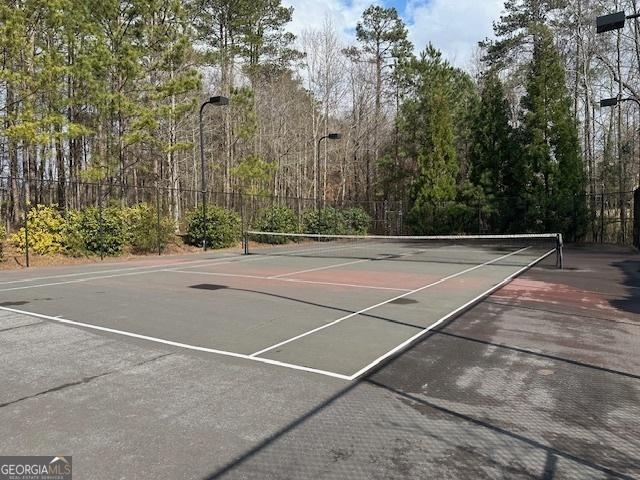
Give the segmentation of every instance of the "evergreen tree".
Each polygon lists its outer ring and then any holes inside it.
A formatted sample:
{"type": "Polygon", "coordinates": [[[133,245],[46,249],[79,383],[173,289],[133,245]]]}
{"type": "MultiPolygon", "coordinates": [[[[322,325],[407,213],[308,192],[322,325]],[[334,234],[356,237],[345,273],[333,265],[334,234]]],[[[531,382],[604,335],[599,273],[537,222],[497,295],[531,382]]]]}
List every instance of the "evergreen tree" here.
{"type": "Polygon", "coordinates": [[[280,0],[254,0],[246,4],[252,7],[248,9],[248,16],[242,28],[242,42],[240,48],[240,52],[246,62],[245,68],[251,80],[255,81],[259,73],[266,75],[273,75],[281,72],[288,68],[291,62],[302,58],[302,54],[292,47],[296,37],[292,33],[285,31],[285,26],[291,21],[293,13],[293,7],[283,7],[280,0]]]}
{"type": "Polygon", "coordinates": [[[503,85],[496,71],[492,68],[483,80],[480,103],[476,111],[473,129],[473,146],[471,154],[472,162],[471,180],[473,184],[481,187],[491,210],[490,228],[494,231],[518,232],[525,228],[524,221],[526,210],[527,169],[523,156],[519,155],[513,129],[509,123],[510,111],[505,95],[503,85]]]}
{"type": "Polygon", "coordinates": [[[486,48],[485,60],[490,64],[499,68],[517,64],[525,52],[531,52],[537,26],[549,24],[552,20],[553,14],[566,6],[567,0],[505,0],[504,5],[504,13],[497,22],[494,22],[494,32],[497,40],[480,42],[481,46],[486,48]]]}
{"type": "Polygon", "coordinates": [[[412,86],[401,108],[399,126],[403,148],[402,155],[415,161],[416,165],[411,193],[411,204],[410,219],[414,232],[420,234],[445,232],[450,228],[449,219],[449,210],[456,198],[456,178],[458,171],[455,138],[452,92],[450,80],[454,70],[447,62],[442,60],[440,52],[429,46],[419,59],[410,62],[405,68],[406,83],[412,86]]]}
{"type": "Polygon", "coordinates": [[[412,192],[412,207],[410,213],[410,220],[416,233],[424,234],[433,233],[447,233],[449,208],[456,197],[456,185],[455,181],[458,170],[454,139],[454,127],[448,100],[444,92],[440,88],[436,88],[432,93],[424,98],[420,105],[424,110],[424,115],[418,115],[418,119],[423,120],[416,139],[419,143],[417,150],[418,176],[415,180],[412,192]]]}
{"type": "Polygon", "coordinates": [[[566,89],[565,72],[559,53],[554,46],[551,32],[541,24],[536,33],[533,56],[527,75],[527,94],[522,100],[523,111],[522,134],[523,149],[530,171],[530,192],[537,209],[530,212],[532,227],[537,230],[560,231],[575,239],[582,235],[584,218],[584,174],[580,155],[576,123],[571,112],[570,98],[566,89]]]}

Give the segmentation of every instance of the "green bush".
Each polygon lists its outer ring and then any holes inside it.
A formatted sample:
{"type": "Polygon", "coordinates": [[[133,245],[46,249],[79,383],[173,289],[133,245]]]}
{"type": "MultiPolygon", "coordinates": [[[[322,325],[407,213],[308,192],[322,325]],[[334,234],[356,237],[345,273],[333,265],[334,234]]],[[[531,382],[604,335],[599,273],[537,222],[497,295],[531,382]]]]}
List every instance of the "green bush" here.
{"type": "Polygon", "coordinates": [[[304,233],[327,235],[335,235],[348,233],[348,229],[343,216],[338,210],[332,207],[327,207],[317,210],[311,210],[304,213],[302,220],[304,233]]]}
{"type": "Polygon", "coordinates": [[[156,209],[148,204],[139,204],[139,205],[126,209],[124,213],[124,217],[126,240],[135,253],[146,253],[158,250],[158,245],[162,250],[170,243],[174,235],[175,229],[175,224],[171,218],[161,216],[159,226],[156,209]]]}
{"type": "Polygon", "coordinates": [[[101,213],[99,208],[91,207],[81,211],[76,215],[68,216],[68,219],[74,222],[67,225],[67,239],[71,233],[73,240],[67,243],[75,248],[79,246],[86,252],[97,254],[102,253],[108,256],[114,256],[120,254],[127,240],[125,232],[123,209],[116,207],[103,208],[101,213]]]}
{"type": "Polygon", "coordinates": [[[187,244],[197,246],[202,246],[203,240],[206,240],[206,245],[210,248],[225,248],[234,245],[240,241],[242,234],[241,220],[238,214],[232,211],[216,206],[207,206],[206,222],[201,209],[197,209],[189,214],[187,220],[187,228],[185,240],[187,244]]]}
{"type": "MultiPolygon", "coordinates": [[[[257,220],[254,226],[258,231],[273,232],[295,233],[298,232],[298,221],[296,215],[289,207],[274,205],[261,211],[257,220]]],[[[279,236],[268,236],[259,238],[261,242],[275,244],[287,243],[287,238],[279,236]]]]}
{"type": "Polygon", "coordinates": [[[10,237],[10,242],[21,252],[25,252],[28,238],[29,251],[41,255],[51,255],[62,253],[65,249],[65,240],[64,235],[65,223],[64,218],[57,209],[55,205],[51,206],[37,205],[28,212],[27,218],[28,236],[24,227],[10,237]]]}
{"type": "Polygon", "coordinates": [[[369,214],[363,209],[359,207],[355,207],[344,210],[341,212],[346,226],[347,232],[354,235],[366,235],[369,231],[372,220],[369,214]]]}
{"type": "Polygon", "coordinates": [[[82,212],[75,210],[68,210],[65,215],[65,219],[63,232],[64,238],[64,254],[71,256],[80,256],[88,253],[80,227],[82,212]]]}

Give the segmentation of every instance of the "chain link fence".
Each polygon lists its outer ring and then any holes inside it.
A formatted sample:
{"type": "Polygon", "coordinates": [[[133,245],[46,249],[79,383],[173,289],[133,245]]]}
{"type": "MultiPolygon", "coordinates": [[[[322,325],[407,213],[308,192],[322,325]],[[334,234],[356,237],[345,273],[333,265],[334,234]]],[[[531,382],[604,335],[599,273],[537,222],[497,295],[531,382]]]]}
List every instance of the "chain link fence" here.
{"type": "MultiPolygon", "coordinates": [[[[5,177],[0,179],[0,212],[2,224],[9,233],[28,226],[26,219],[30,210],[36,205],[55,206],[61,211],[70,211],[94,208],[99,212],[98,221],[103,223],[102,210],[111,207],[132,207],[142,204],[150,206],[157,216],[158,237],[162,219],[172,219],[176,227],[176,233],[183,236],[186,231],[188,214],[202,205],[202,192],[198,190],[174,189],[162,184],[132,186],[109,182],[60,182],[56,180],[29,180],[5,177]]],[[[333,207],[337,209],[361,208],[371,217],[368,233],[382,235],[403,235],[413,233],[406,205],[399,201],[365,201],[319,202],[312,198],[290,197],[240,193],[207,192],[207,204],[225,208],[235,212],[241,217],[243,230],[254,228],[262,212],[275,205],[290,208],[298,220],[298,225],[302,225],[305,212],[323,207],[333,207]]],[[[628,245],[640,243],[640,196],[634,201],[634,192],[603,192],[596,194],[588,194],[583,198],[587,213],[582,237],[576,240],[583,242],[628,245]]],[[[485,200],[470,200],[466,203],[456,203],[437,205],[429,214],[435,217],[424,221],[436,221],[439,215],[453,215],[454,220],[448,226],[450,234],[480,234],[503,233],[496,230],[492,210],[485,200]]],[[[157,251],[162,254],[163,247],[158,240],[157,251]]]]}
{"type": "MultiPolygon", "coordinates": [[[[96,234],[100,237],[103,231],[102,225],[106,221],[102,212],[109,208],[129,208],[144,204],[152,207],[157,217],[156,226],[159,240],[162,219],[172,219],[176,228],[176,234],[183,237],[186,231],[189,214],[202,207],[202,192],[198,190],[174,189],[161,184],[132,186],[109,182],[67,182],[63,184],[55,180],[28,181],[21,178],[0,178],[0,212],[3,224],[9,234],[25,227],[25,236],[29,235],[27,219],[30,211],[39,206],[53,207],[62,212],[96,209],[97,213],[98,228],[96,234]]],[[[228,209],[238,214],[241,219],[243,230],[254,228],[262,212],[273,206],[288,207],[298,219],[298,225],[302,225],[304,213],[318,208],[331,207],[341,210],[359,207],[371,217],[368,233],[383,235],[402,235],[405,231],[404,221],[405,215],[402,203],[389,201],[332,202],[328,201],[319,202],[311,198],[289,197],[240,193],[206,192],[206,204],[228,209]]],[[[27,264],[29,242],[27,238],[25,255],[27,264]]],[[[163,247],[158,240],[157,252],[162,254],[163,247]]],[[[105,242],[99,237],[97,242],[100,246],[105,242]]],[[[106,255],[101,248],[100,257],[106,255]]]]}

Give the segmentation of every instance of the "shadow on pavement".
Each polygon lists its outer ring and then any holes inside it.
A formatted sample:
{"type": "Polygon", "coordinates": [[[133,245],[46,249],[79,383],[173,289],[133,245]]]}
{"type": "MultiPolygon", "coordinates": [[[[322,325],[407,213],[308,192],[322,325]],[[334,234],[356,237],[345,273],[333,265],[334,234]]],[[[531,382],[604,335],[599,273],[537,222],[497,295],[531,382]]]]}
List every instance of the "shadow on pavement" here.
{"type": "MultiPolygon", "coordinates": [[[[545,479],[564,478],[570,472],[581,478],[607,478],[630,479],[639,472],[638,457],[628,453],[640,445],[632,431],[633,421],[622,430],[610,415],[623,417],[636,411],[639,375],[571,359],[565,357],[478,338],[445,330],[462,318],[472,323],[475,316],[455,317],[430,333],[401,355],[389,359],[365,377],[346,386],[227,464],[205,476],[206,480],[226,478],[320,478],[323,473],[332,478],[372,478],[372,471],[381,478],[426,478],[412,470],[407,458],[417,458],[423,468],[432,468],[442,462],[449,478],[481,478],[492,478],[497,471],[501,477],[520,477],[545,479]],[[472,362],[484,363],[480,376],[499,365],[508,354],[516,355],[524,369],[532,365],[544,375],[556,369],[558,378],[540,377],[544,385],[553,387],[560,403],[554,407],[533,408],[528,398],[514,406],[494,391],[496,405],[481,403],[486,399],[476,389],[460,390],[455,385],[457,370],[474,369],[472,362]],[[380,469],[375,456],[386,451],[392,455],[390,464],[380,469]],[[412,417],[399,410],[398,402],[408,405],[421,416],[412,417]],[[442,396],[427,395],[426,384],[445,390],[442,396]],[[334,449],[354,444],[361,455],[334,449]],[[507,409],[507,414],[493,416],[493,407],[507,409]],[[445,450],[446,456],[432,456],[432,450],[445,450]],[[440,356],[424,353],[439,348],[440,356]],[[412,457],[406,451],[421,455],[412,457]]],[[[611,264],[625,273],[620,286],[633,287],[639,284],[640,261],[626,260],[611,264]]],[[[640,313],[640,289],[628,288],[628,298],[611,300],[611,305],[628,312],[640,313]]],[[[578,317],[599,322],[612,322],[616,319],[539,308],[539,312],[578,317]]],[[[506,365],[496,375],[509,384],[513,381],[509,376],[520,373],[506,365]]],[[[378,319],[421,329],[418,325],[366,314],[378,319]]],[[[500,308],[517,310],[523,306],[494,302],[500,308]]],[[[549,270],[539,269],[536,274],[557,275],[549,270]]],[[[290,301],[317,304],[283,296],[290,301]]],[[[586,349],[597,347],[586,344],[579,347],[586,349]]],[[[344,311],[339,308],[318,305],[327,308],[344,311]]]]}
{"type": "Polygon", "coordinates": [[[624,279],[622,283],[627,289],[627,297],[623,299],[615,299],[610,302],[612,306],[619,310],[636,314],[640,314],[640,261],[632,260],[619,261],[611,264],[620,270],[624,274],[624,279]]]}

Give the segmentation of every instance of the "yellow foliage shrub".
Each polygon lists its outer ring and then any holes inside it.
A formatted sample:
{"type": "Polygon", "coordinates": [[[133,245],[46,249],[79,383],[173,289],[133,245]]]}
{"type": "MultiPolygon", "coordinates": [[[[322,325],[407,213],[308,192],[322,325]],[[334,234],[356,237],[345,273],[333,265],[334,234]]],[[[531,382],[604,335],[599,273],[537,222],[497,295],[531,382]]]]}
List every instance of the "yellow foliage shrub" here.
{"type": "MultiPolygon", "coordinates": [[[[55,206],[50,206],[38,205],[29,211],[27,220],[29,248],[31,252],[42,255],[52,255],[64,252],[65,246],[65,223],[64,219],[55,206]]],[[[9,240],[20,252],[24,252],[26,248],[26,234],[24,227],[11,236],[9,240]]]]}

